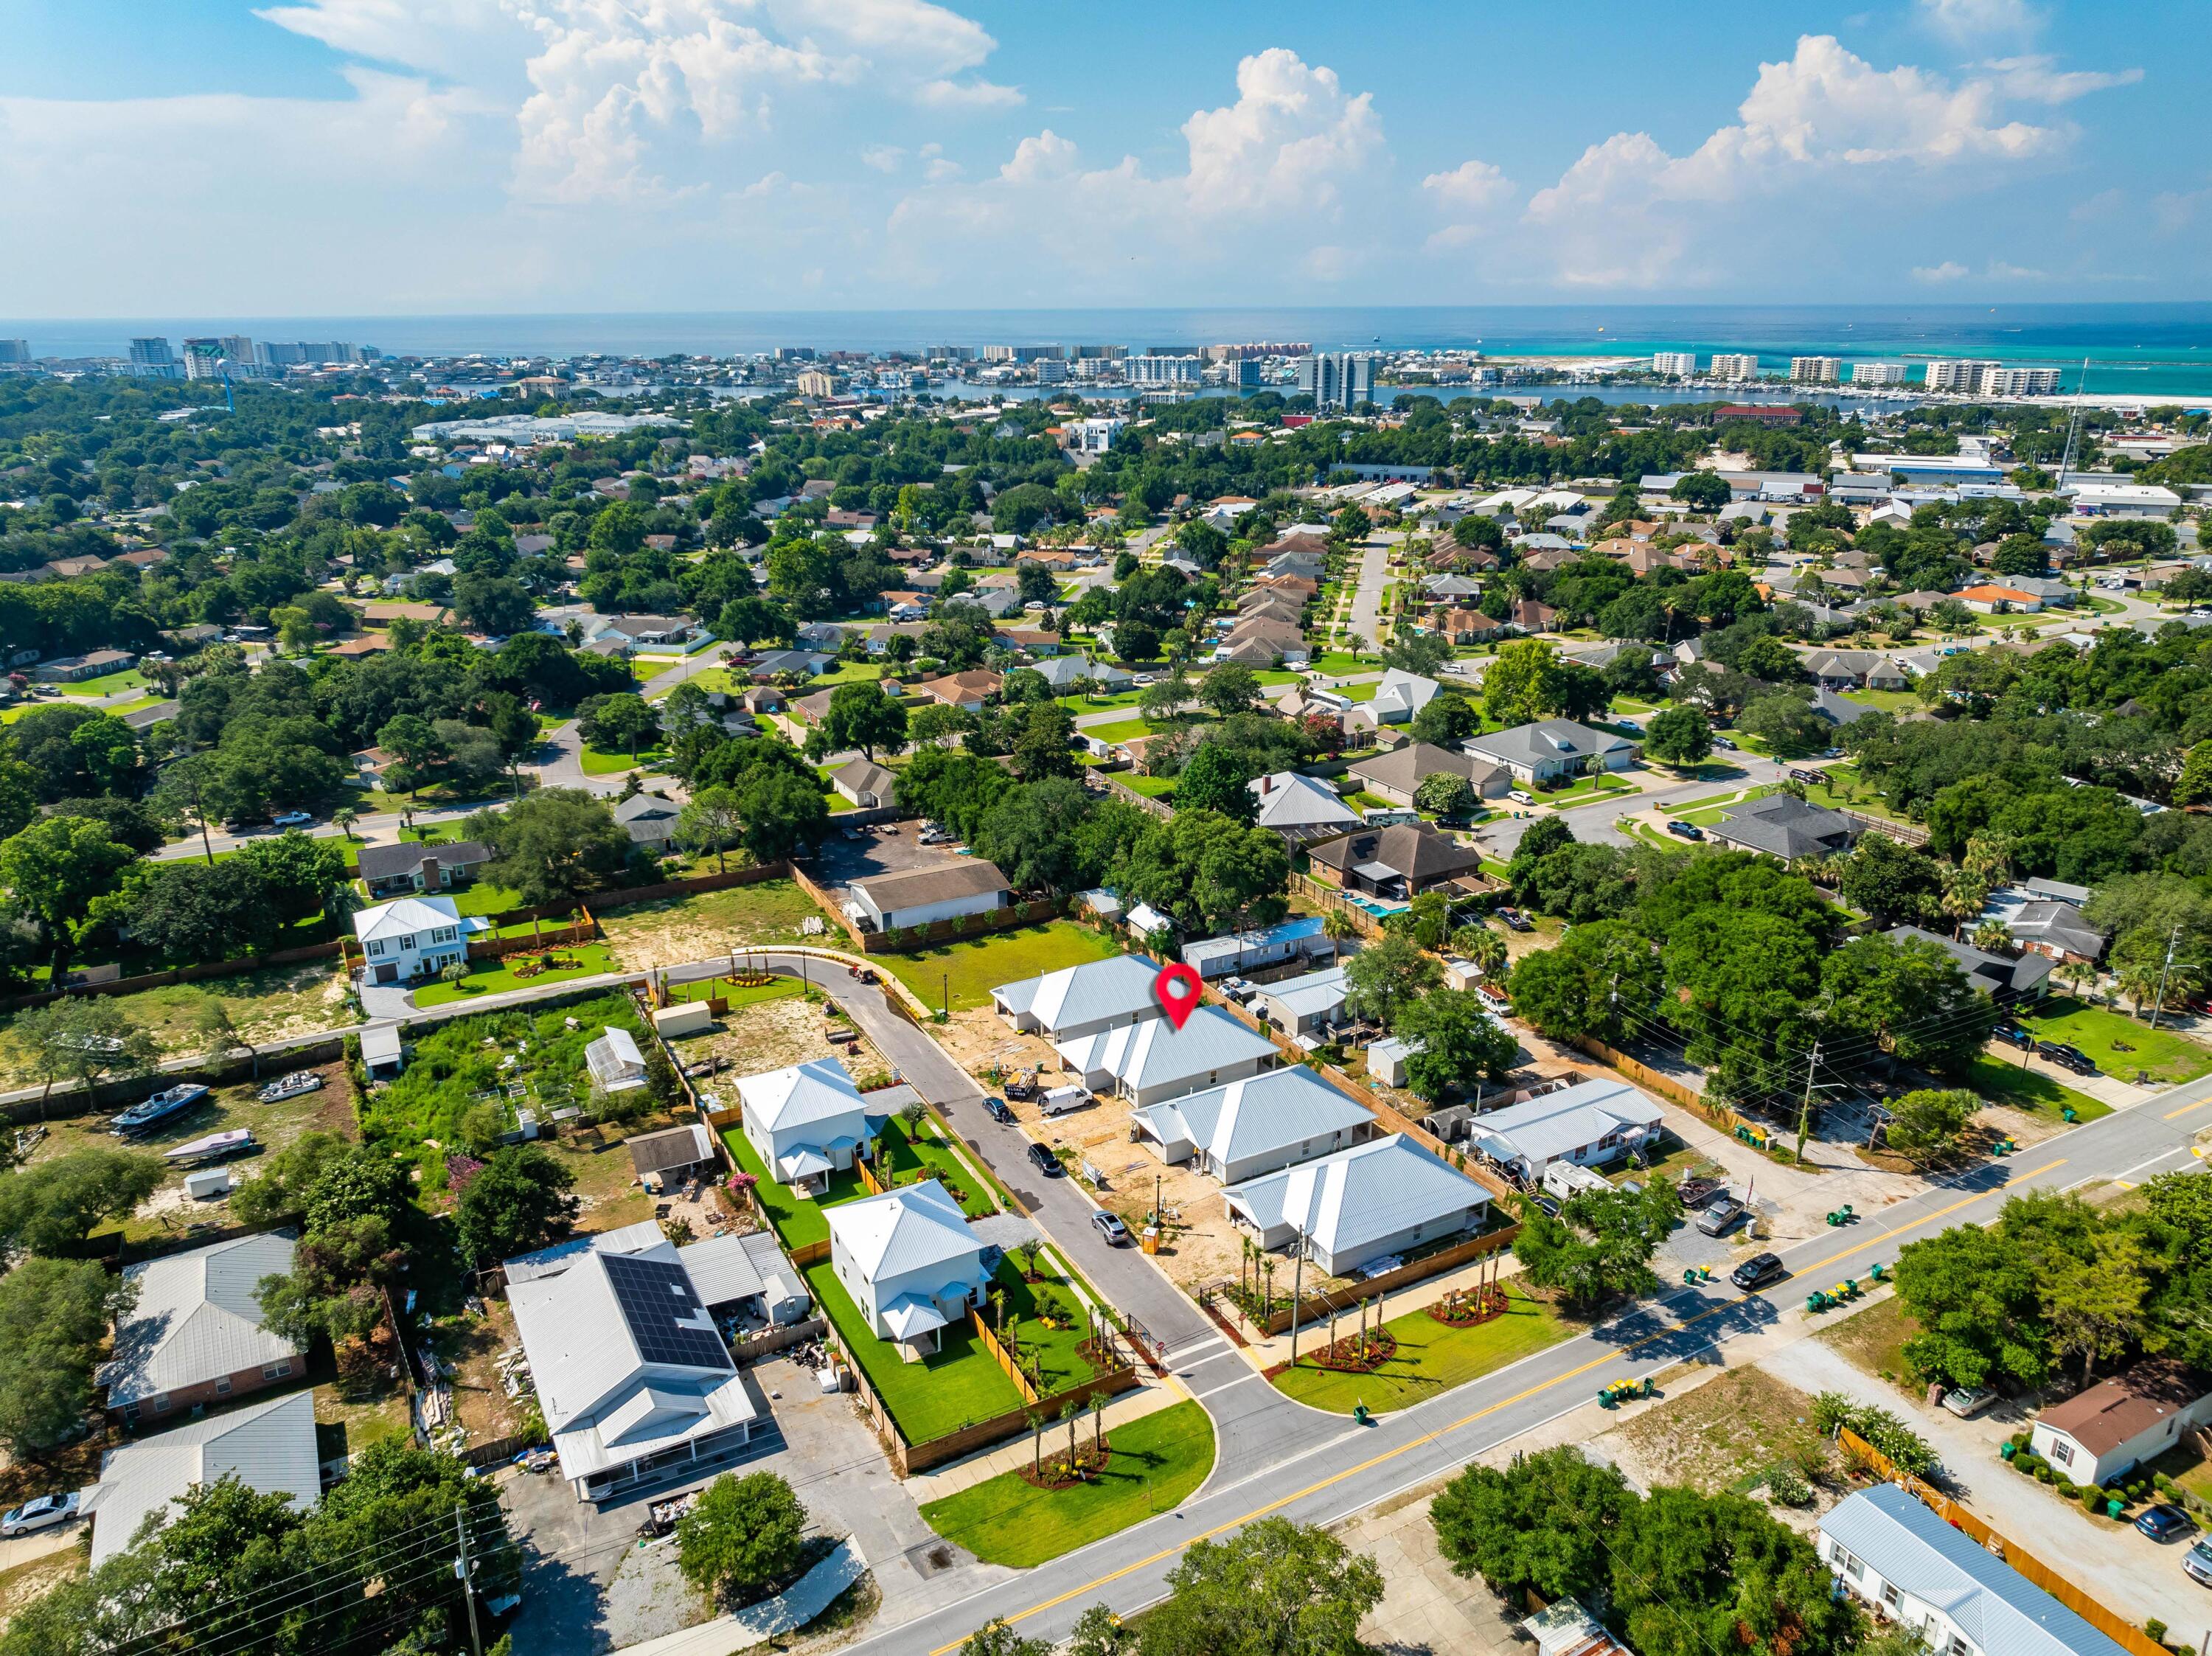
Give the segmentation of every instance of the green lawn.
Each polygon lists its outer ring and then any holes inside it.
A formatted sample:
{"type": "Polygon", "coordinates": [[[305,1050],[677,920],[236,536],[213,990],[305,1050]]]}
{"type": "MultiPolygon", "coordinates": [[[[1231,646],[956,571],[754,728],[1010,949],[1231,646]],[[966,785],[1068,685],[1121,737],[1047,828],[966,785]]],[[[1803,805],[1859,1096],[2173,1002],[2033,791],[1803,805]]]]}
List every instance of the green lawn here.
{"type": "Polygon", "coordinates": [[[1087,927],[1060,920],[945,945],[913,954],[890,954],[872,957],[933,1007],[944,1006],[949,988],[951,1009],[956,1011],[988,1004],[991,989],[1069,966],[1109,958],[1121,951],[1117,943],[1087,927]]]}
{"type": "Polygon", "coordinates": [[[1894,715],[1922,711],[1925,706],[1916,695],[1909,691],[1868,688],[1842,692],[1842,698],[1894,715]]]}
{"type": "Polygon", "coordinates": [[[586,775],[614,774],[651,764],[665,758],[665,749],[659,748],[642,749],[635,757],[625,751],[607,752],[588,743],[581,747],[580,757],[581,768],[586,775]]]}
{"type": "Polygon", "coordinates": [[[1547,792],[1538,796],[1539,803],[1563,809],[1603,797],[1632,795],[1640,791],[1637,786],[1611,773],[1581,777],[1567,787],[1547,792]]]}
{"type": "Polygon", "coordinates": [[[734,986],[723,979],[707,979],[668,986],[672,1000],[679,1003],[723,998],[731,1012],[745,1007],[806,995],[807,986],[798,979],[776,977],[763,984],[734,986]]]}
{"type": "Polygon", "coordinates": [[[1152,721],[1141,718],[1133,719],[1119,720],[1081,727],[1080,734],[1109,743],[1149,735],[1170,727],[1164,725],[1156,727],[1152,721]]]}
{"type": "MultiPolygon", "coordinates": [[[[1017,1471],[1006,1473],[921,1507],[921,1515],[939,1534],[988,1562],[1020,1569],[1033,1567],[1177,1506],[1203,1483],[1215,1459],[1214,1433],[1201,1404],[1185,1401],[1108,1431],[1108,1470],[1097,1478],[1056,1492],[1036,1489],[1017,1471]]],[[[1056,1442],[1065,1451],[1066,1427],[1045,1434],[1047,1451],[1056,1442]]],[[[1078,1422],[1079,1441],[1088,1441],[1088,1423],[1078,1422]]]]}
{"type": "Polygon", "coordinates": [[[793,1250],[829,1239],[824,1207],[866,1193],[856,1173],[848,1170],[833,1173],[821,1200],[799,1198],[787,1186],[770,1177],[758,1153],[739,1127],[733,1125],[721,1129],[721,1136],[742,1168],[756,1178],[755,1194],[787,1249],[793,1250]]]}
{"type": "Polygon", "coordinates": [[[143,675],[133,668],[94,678],[57,685],[66,696],[100,697],[124,690],[145,688],[149,682],[143,675]]]}
{"type": "Polygon", "coordinates": [[[487,882],[479,882],[457,888],[445,894],[453,898],[458,913],[463,917],[497,915],[523,906],[519,891],[487,882]]]}
{"type": "Polygon", "coordinates": [[[878,682],[893,670],[892,667],[878,663],[860,664],[839,663],[825,672],[812,678],[807,688],[807,693],[848,683],[878,682]]]}
{"type": "Polygon", "coordinates": [[[2185,1035],[2167,1028],[2152,1029],[2145,1022],[2112,1008],[2097,1006],[2063,994],[2046,1000],[2035,1016],[2022,1016],[2018,1020],[2041,1039],[2066,1042],[2079,1047],[2108,1075],[2131,1080],[2137,1071],[2147,1071],[2157,1084],[2172,1085],[2195,1078],[2212,1070],[2212,1051],[2185,1035]],[[2122,1042],[2132,1050],[2118,1050],[2122,1042]]]}
{"type": "Polygon", "coordinates": [[[1308,672],[1326,676],[1340,676],[1362,672],[1380,670],[1380,658],[1338,651],[1322,652],[1312,657],[1308,663],[1308,672]]]}
{"type": "Polygon", "coordinates": [[[1833,809],[1851,810],[1867,816],[1898,822],[1908,821],[1889,807],[1873,787],[1861,780],[1856,765],[1846,763],[1826,767],[1822,773],[1826,780],[1820,786],[1808,786],[1807,795],[1808,803],[1833,809]]]}
{"type": "Polygon", "coordinates": [[[1340,696],[1352,702],[1358,703],[1371,701],[1380,689],[1382,680],[1376,679],[1358,683],[1336,687],[1330,690],[1329,694],[1340,696]]]}
{"type": "Polygon", "coordinates": [[[1164,798],[1173,795],[1175,779],[1131,773],[1119,776],[1117,779],[1132,791],[1149,798],[1164,798]]]}
{"type": "Polygon", "coordinates": [[[1133,688],[1110,694],[1088,697],[1078,695],[1068,695],[1056,698],[1060,705],[1079,716],[1087,713],[1133,707],[1140,703],[1144,692],[1141,688],[1133,688]]]}
{"type": "Polygon", "coordinates": [[[948,1143],[940,1126],[925,1116],[918,1139],[908,1140],[903,1123],[895,1117],[885,1122],[879,1138],[879,1158],[889,1164],[894,1185],[913,1181],[916,1175],[935,1177],[953,1192],[969,1218],[986,1217],[1000,1210],[987,1183],[968,1160],[948,1143]]]}
{"type": "Polygon", "coordinates": [[[557,959],[579,962],[574,968],[541,973],[527,978],[516,976],[515,967],[535,961],[535,955],[515,954],[498,961],[475,963],[469,976],[457,984],[433,983],[414,992],[417,1006],[428,1006],[459,1000],[476,1000],[489,994],[524,988],[540,991],[589,976],[619,970],[605,943],[563,946],[554,951],[557,959]]]}
{"type": "Polygon", "coordinates": [[[1968,1079],[1969,1088],[1988,1101],[2057,1120],[2065,1107],[2074,1108],[2080,1121],[2092,1120],[2111,1113],[2109,1106],[2063,1084],[2045,1074],[2021,1067],[2018,1061],[1986,1052],[1973,1060],[1968,1079]]]}
{"type": "Polygon", "coordinates": [[[1659,808],[1663,813],[1699,827],[1710,827],[1719,822],[1725,812],[1771,792],[1767,786],[1741,789],[1683,802],[1662,804],[1659,808]]]}
{"type": "MultiPolygon", "coordinates": [[[[826,1259],[804,1272],[816,1298],[831,1319],[847,1348],[909,1443],[921,1444],[1023,1406],[1023,1395],[976,1338],[971,1322],[964,1320],[941,1331],[941,1350],[921,1363],[906,1363],[890,1344],[875,1337],[826,1259]]],[[[1006,1291],[1010,1315],[1023,1314],[1033,1307],[1032,1293],[1011,1266],[1003,1265],[995,1282],[1006,1291]]],[[[1048,1345],[1045,1366],[1049,1390],[1087,1378],[1090,1368],[1078,1360],[1073,1371],[1063,1368],[1048,1345]]]]}
{"type": "MultiPolygon", "coordinates": [[[[1383,1326],[1397,1340],[1396,1356],[1373,1374],[1355,1375],[1322,1370],[1305,1362],[1276,1377],[1273,1383],[1289,1397],[1316,1407],[1348,1416],[1358,1403],[1376,1413],[1411,1406],[1571,1337],[1576,1331],[1547,1305],[1530,1299],[1509,1284],[1509,1308],[1504,1315],[1468,1329],[1449,1328],[1420,1310],[1394,1319],[1383,1326]]],[[[1325,1325],[1310,1332],[1316,1345],[1326,1339],[1325,1325]]],[[[1353,1331],[1357,1322],[1339,1324],[1340,1338],[1353,1331]]]]}

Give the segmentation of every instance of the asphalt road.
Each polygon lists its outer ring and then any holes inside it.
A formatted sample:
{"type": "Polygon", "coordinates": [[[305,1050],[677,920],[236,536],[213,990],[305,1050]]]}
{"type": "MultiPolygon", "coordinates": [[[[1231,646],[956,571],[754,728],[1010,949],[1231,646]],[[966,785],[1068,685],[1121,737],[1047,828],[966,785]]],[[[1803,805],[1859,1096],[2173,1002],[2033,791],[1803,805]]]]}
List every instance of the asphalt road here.
{"type": "MultiPolygon", "coordinates": [[[[1903,1245],[1952,1226],[1992,1221],[2008,1196],[2031,1189],[2063,1189],[2096,1180],[2134,1181],[2192,1165],[2190,1134],[2212,1124],[2212,1077],[2063,1134],[2011,1162],[1992,1164],[1783,1254],[1792,1277],[1760,1295],[1741,1295],[1724,1284],[1672,1291],[1581,1337],[1365,1429],[1289,1404],[1252,1410],[1261,1419],[1308,1418],[1295,1436],[1259,1439],[1233,1422],[1212,1477],[1196,1498],[1179,1508],[852,1647],[856,1651],[946,1655],[986,1621],[1003,1617],[1027,1637],[1062,1638],[1087,1605],[1102,1600],[1126,1615],[1158,1598],[1182,1550],[1197,1539],[1218,1538],[1265,1515],[1325,1525],[1433,1478],[1589,1401],[1601,1384],[1648,1375],[1796,1318],[1808,1292],[1893,1261],[1903,1245]]],[[[1264,1384],[1255,1379],[1212,1397],[1199,1388],[1206,1405],[1264,1384]]],[[[1227,1362],[1208,1374],[1226,1386],[1227,1362]]]]}

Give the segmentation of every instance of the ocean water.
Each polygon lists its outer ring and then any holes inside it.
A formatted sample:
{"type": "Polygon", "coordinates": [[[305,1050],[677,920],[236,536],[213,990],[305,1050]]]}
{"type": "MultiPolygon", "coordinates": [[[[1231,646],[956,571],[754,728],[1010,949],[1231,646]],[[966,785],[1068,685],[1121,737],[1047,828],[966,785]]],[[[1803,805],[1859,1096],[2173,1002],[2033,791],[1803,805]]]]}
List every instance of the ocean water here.
{"type": "Polygon", "coordinates": [[[1252,341],[1304,342],[1323,350],[1359,348],[1479,349],[1488,355],[1633,356],[1661,350],[1756,352],[1767,372],[1783,371],[1792,355],[1829,355],[1851,361],[1972,357],[2067,368],[2064,390],[2156,397],[2212,396],[2212,303],[2139,305],[1677,306],[1627,305],[1418,307],[1098,309],[250,318],[173,318],[0,321],[0,337],[27,338],[35,355],[121,355],[131,337],[239,334],[275,340],[334,339],[375,346],[389,354],[434,355],[745,355],[789,344],[854,351],[995,343],[1116,343],[1137,350],[1252,341]]]}

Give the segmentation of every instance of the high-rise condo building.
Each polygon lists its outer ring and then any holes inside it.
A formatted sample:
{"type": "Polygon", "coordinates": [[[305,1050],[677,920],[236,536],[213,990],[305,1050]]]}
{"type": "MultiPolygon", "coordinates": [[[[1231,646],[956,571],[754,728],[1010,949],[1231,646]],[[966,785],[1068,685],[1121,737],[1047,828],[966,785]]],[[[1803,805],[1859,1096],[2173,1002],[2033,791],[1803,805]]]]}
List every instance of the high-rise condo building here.
{"type": "Polygon", "coordinates": [[[1750,354],[1717,354],[1711,360],[1709,373],[1712,379],[1723,381],[1738,381],[1755,379],[1759,377],[1759,363],[1757,355],[1750,354]]]}
{"type": "Polygon", "coordinates": [[[1696,357],[1693,352],[1659,352],[1653,355],[1651,370],[1655,374],[1687,379],[1694,376],[1696,370],[1696,357]]]}
{"type": "Polygon", "coordinates": [[[1831,384],[1840,381],[1844,365],[1840,358],[1830,356],[1802,356],[1791,358],[1790,377],[1791,383],[1831,384]]]}
{"type": "Polygon", "coordinates": [[[1852,365],[1850,372],[1851,382],[1856,385],[1901,385],[1905,382],[1906,369],[1905,364],[1888,362],[1858,362],[1852,365]]]}
{"type": "Polygon", "coordinates": [[[1301,357],[1298,362],[1298,391],[1313,397],[1317,409],[1351,409],[1372,400],[1374,357],[1365,353],[1321,353],[1301,357]]]}

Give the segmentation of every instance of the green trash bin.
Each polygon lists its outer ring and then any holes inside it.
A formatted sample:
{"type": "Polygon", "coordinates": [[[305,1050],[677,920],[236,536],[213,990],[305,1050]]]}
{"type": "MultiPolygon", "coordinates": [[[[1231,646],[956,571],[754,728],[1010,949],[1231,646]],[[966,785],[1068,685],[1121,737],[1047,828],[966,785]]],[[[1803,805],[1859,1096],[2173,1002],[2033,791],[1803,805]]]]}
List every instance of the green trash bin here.
{"type": "Polygon", "coordinates": [[[2008,1440],[2001,1445],[1999,1452],[2002,1460],[2011,1461],[2018,1453],[2018,1445],[2008,1440]]]}
{"type": "Polygon", "coordinates": [[[2124,1504],[2120,1499],[2108,1499],[2106,1504],[2106,1515],[2110,1518],[2117,1520],[2122,1516],[2124,1510],[2124,1504]]]}

